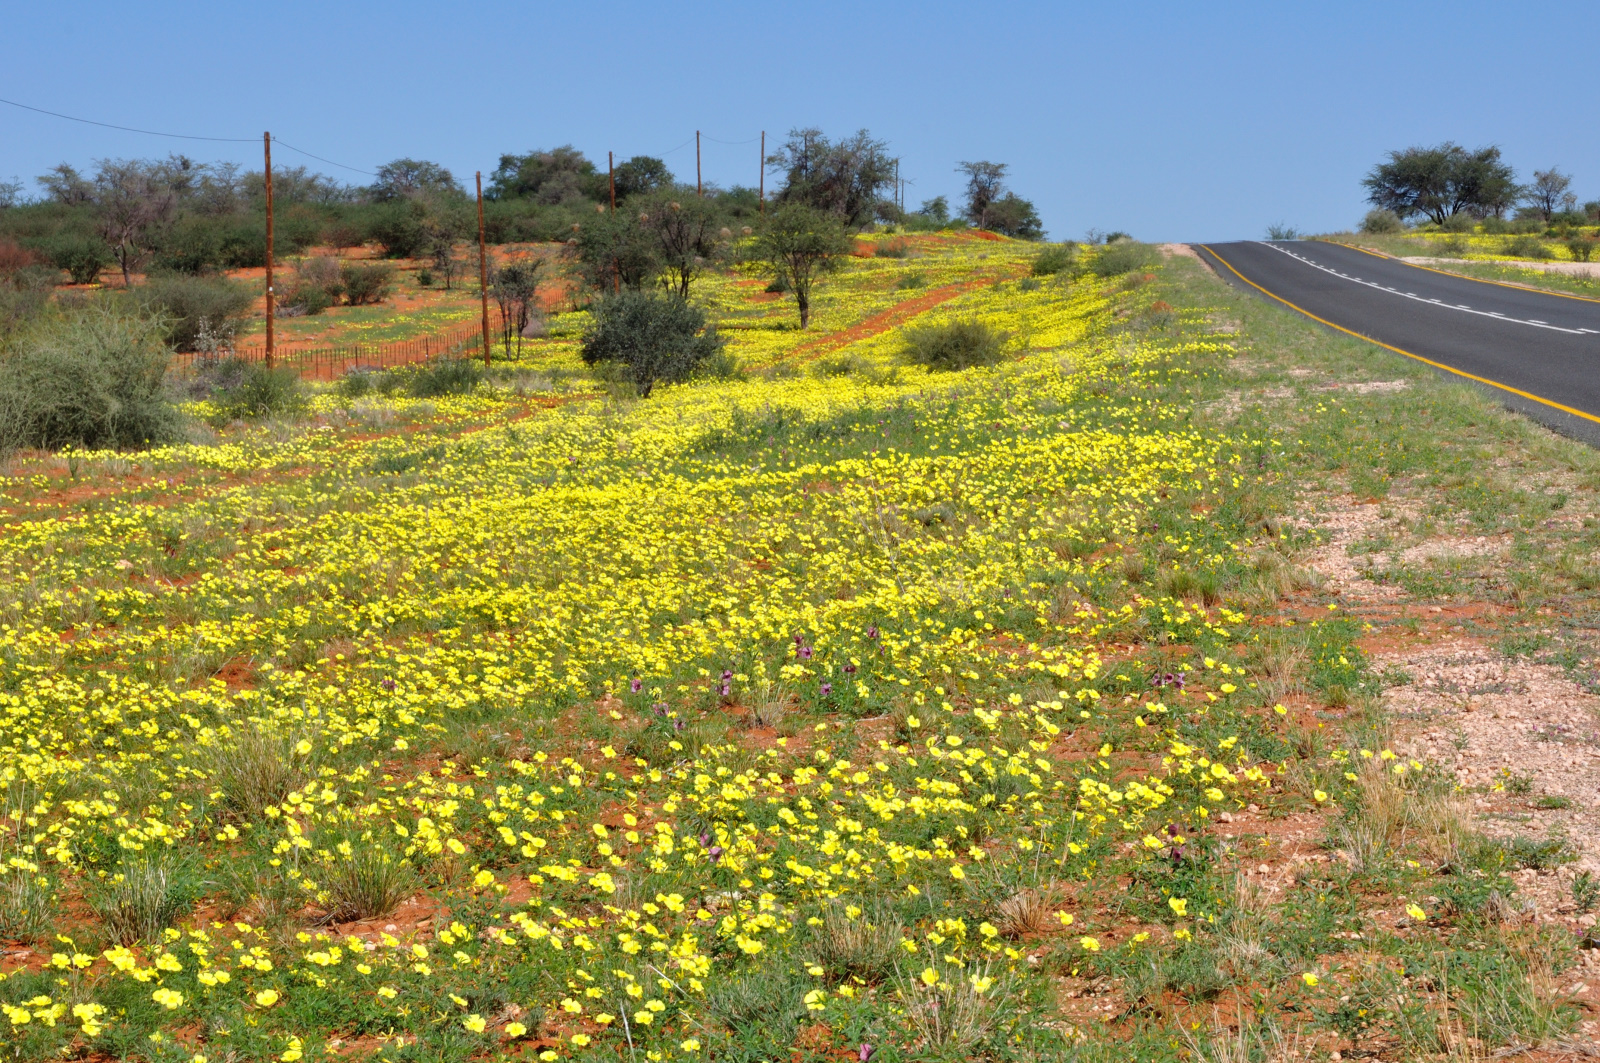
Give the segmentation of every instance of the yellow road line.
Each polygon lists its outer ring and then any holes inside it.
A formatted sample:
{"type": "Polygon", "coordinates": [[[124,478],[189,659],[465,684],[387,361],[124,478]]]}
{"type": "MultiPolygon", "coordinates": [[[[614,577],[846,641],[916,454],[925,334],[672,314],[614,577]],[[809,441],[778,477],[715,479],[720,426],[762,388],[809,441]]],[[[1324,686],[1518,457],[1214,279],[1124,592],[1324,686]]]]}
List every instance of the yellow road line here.
{"type": "Polygon", "coordinates": [[[1202,244],[1203,248],[1220,262],[1242,281],[1273,299],[1309,318],[1351,336],[1436,368],[1479,383],[1487,385],[1600,425],[1600,417],[1488,378],[1473,374],[1377,340],[1336,324],[1306,310],[1248,279],[1212,248],[1202,244]]]}

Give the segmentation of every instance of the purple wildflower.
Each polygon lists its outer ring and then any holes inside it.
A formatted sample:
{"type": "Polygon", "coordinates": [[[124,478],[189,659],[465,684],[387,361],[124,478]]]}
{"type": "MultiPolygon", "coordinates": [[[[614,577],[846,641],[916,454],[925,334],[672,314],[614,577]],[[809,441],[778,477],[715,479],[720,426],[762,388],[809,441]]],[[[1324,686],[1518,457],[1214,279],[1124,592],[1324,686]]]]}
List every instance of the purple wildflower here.
{"type": "Polygon", "coordinates": [[[833,691],[833,686],[831,682],[823,682],[820,687],[820,693],[822,697],[830,697],[833,691]]]}
{"type": "Polygon", "coordinates": [[[712,845],[708,851],[708,855],[713,862],[719,861],[725,850],[719,845],[712,845]]]}
{"type": "Polygon", "coordinates": [[[630,691],[637,694],[642,688],[642,680],[636,677],[630,681],[630,691]]]}
{"type": "Polygon", "coordinates": [[[699,842],[703,847],[707,847],[710,842],[710,836],[708,832],[702,831],[698,837],[699,842]]]}
{"type": "Polygon", "coordinates": [[[870,640],[875,640],[879,638],[879,629],[875,626],[870,626],[865,636],[870,640]]]}
{"type": "Polygon", "coordinates": [[[868,1043],[863,1042],[860,1046],[858,1052],[858,1059],[859,1063],[866,1063],[875,1052],[875,1047],[868,1043]]]}
{"type": "Polygon", "coordinates": [[[810,660],[813,652],[811,647],[807,646],[800,646],[797,652],[799,658],[803,660],[810,660]]]}
{"type": "Polygon", "coordinates": [[[386,691],[391,692],[395,690],[397,685],[395,680],[391,678],[385,678],[380,682],[380,686],[386,691]]]}
{"type": "Polygon", "coordinates": [[[843,672],[847,675],[852,675],[856,673],[857,669],[856,665],[853,663],[848,663],[843,666],[843,672]]]}

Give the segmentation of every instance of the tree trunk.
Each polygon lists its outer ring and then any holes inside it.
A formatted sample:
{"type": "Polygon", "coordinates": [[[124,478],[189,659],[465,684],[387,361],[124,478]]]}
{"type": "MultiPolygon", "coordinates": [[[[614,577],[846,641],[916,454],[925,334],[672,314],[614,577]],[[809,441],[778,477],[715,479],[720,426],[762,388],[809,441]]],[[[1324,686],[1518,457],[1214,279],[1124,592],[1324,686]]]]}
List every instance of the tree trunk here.
{"type": "Polygon", "coordinates": [[[796,293],[802,331],[807,329],[809,324],[809,300],[808,293],[803,289],[797,288],[796,293]]]}

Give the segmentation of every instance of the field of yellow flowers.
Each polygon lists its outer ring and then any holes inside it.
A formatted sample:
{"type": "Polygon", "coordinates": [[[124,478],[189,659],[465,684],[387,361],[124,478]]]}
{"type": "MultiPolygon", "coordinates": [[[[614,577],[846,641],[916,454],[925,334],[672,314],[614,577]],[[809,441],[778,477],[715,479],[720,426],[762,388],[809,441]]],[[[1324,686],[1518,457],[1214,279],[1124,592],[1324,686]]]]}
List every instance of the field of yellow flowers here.
{"type": "MultiPolygon", "coordinates": [[[[1310,822],[1364,794],[1423,787],[1421,765],[1319,734],[1318,704],[1347,704],[1371,686],[1356,623],[1295,584],[1283,559],[1295,532],[1272,518],[1273,492],[1288,473],[1270,424],[1217,432],[1195,420],[1193,399],[1236,353],[1202,309],[1159,302],[1154,275],[1028,277],[1033,248],[1009,241],[938,237],[907,258],[860,258],[819,292],[816,327],[803,334],[749,276],[714,277],[704,293],[749,375],[664,389],[642,403],[543,388],[579,372],[570,328],[529,346],[509,383],[442,400],[319,395],[312,417],[135,455],[82,454],[18,464],[0,488],[0,939],[0,1035],[14,1059],[837,1060],[1200,1058],[1193,1031],[1213,1014],[1317,1017],[1308,1039],[1352,1037],[1392,1004],[1341,1001],[1328,972],[1361,935],[1364,886],[1309,876],[1269,902],[1239,889],[1244,866],[1275,857],[1272,823],[1310,822]],[[1007,334],[1008,362],[937,375],[896,363],[898,325],[977,317],[1007,334]],[[1310,658],[1308,695],[1285,698],[1260,667],[1261,622],[1243,587],[1310,658]]],[[[1385,890],[1424,872],[1396,857],[1385,890]]]]}

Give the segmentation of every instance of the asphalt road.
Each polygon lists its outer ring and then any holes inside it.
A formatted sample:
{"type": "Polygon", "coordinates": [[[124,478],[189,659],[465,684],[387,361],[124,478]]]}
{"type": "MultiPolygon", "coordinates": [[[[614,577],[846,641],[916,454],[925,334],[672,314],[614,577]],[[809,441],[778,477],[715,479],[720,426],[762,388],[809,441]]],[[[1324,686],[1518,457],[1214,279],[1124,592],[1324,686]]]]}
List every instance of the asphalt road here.
{"type": "Polygon", "coordinates": [[[1554,295],[1447,275],[1348,247],[1317,241],[1257,241],[1194,246],[1223,278],[1248,291],[1269,296],[1325,323],[1492,388],[1506,404],[1561,432],[1600,446],[1600,301],[1554,295]]]}

